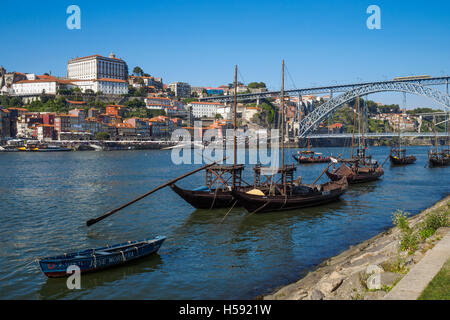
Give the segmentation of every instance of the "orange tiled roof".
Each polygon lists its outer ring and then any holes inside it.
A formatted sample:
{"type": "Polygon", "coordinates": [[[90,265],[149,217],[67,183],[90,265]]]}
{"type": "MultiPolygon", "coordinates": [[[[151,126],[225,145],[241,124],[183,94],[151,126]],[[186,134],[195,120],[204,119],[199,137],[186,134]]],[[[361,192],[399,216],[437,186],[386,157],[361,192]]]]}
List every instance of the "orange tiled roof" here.
{"type": "Polygon", "coordinates": [[[87,103],[83,101],[75,101],[67,100],[65,101],[71,104],[76,104],[80,105],[85,104],[87,103]]]}
{"type": "Polygon", "coordinates": [[[212,102],[208,102],[192,101],[194,102],[190,102],[190,104],[203,104],[207,105],[205,104],[210,105],[223,105],[222,103],[212,102]]]}
{"type": "Polygon", "coordinates": [[[66,80],[49,78],[47,79],[27,80],[24,80],[16,82],[16,84],[34,83],[40,83],[51,82],[55,82],[61,84],[74,84],[70,81],[72,80],[66,80]]]}
{"type": "Polygon", "coordinates": [[[99,79],[94,79],[93,81],[111,82],[120,83],[126,83],[126,81],[125,80],[115,79],[106,78],[103,78],[99,79]]]}
{"type": "Polygon", "coordinates": [[[12,110],[25,111],[29,111],[27,109],[23,108],[17,108],[11,107],[7,109],[12,110]]]}

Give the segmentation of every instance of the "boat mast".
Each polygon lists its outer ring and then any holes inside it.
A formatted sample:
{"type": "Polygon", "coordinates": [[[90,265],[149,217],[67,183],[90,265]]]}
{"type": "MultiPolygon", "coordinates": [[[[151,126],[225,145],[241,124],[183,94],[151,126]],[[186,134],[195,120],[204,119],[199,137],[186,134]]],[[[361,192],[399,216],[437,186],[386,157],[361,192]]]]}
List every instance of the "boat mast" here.
{"type": "Polygon", "coordinates": [[[284,139],[284,124],[285,118],[284,120],[285,115],[284,104],[284,59],[282,62],[282,77],[281,96],[281,145],[282,149],[281,156],[281,167],[284,168],[284,152],[285,148],[284,139]]]}
{"type": "Polygon", "coordinates": [[[401,152],[401,132],[400,121],[403,120],[401,116],[400,117],[398,120],[398,137],[399,143],[398,141],[399,147],[399,152],[401,152]]]}
{"type": "MultiPolygon", "coordinates": [[[[362,136],[361,135],[362,144],[362,149],[363,147],[365,151],[365,137],[364,135],[367,128],[366,127],[366,122],[365,124],[366,119],[365,100],[363,100],[362,110],[361,115],[361,126],[359,126],[363,129],[361,130],[362,136]]],[[[365,153],[364,154],[365,156],[365,153]]]]}
{"type": "Polygon", "coordinates": [[[355,104],[354,114],[353,131],[352,136],[351,153],[351,159],[355,158],[354,157],[353,154],[354,144],[354,140],[356,125],[356,119],[358,104],[359,98],[359,94],[356,99],[355,104]]]}
{"type": "Polygon", "coordinates": [[[286,193],[286,175],[284,163],[284,153],[285,149],[284,136],[285,132],[284,127],[285,118],[284,97],[284,71],[285,67],[284,60],[283,58],[282,65],[282,76],[281,97],[281,148],[281,160],[282,176],[283,190],[285,195],[286,193]]]}
{"type": "Polygon", "coordinates": [[[436,118],[434,114],[433,117],[433,123],[435,138],[435,151],[436,155],[438,153],[438,149],[437,144],[438,144],[437,135],[436,122],[436,118]]]}
{"type": "Polygon", "coordinates": [[[234,96],[233,117],[233,140],[234,138],[233,151],[234,155],[233,160],[233,179],[232,186],[234,190],[236,183],[236,174],[235,169],[236,171],[237,157],[237,131],[236,133],[237,127],[237,65],[235,65],[234,87],[234,96]]]}

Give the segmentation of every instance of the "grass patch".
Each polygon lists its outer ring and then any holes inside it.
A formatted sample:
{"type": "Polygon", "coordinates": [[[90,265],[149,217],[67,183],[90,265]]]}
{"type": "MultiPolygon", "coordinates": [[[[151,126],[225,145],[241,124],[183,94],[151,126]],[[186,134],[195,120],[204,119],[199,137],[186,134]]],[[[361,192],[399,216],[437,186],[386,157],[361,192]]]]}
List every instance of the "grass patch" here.
{"type": "Polygon", "coordinates": [[[418,299],[419,300],[450,300],[450,258],[444,265],[438,273],[428,285],[422,293],[418,299]]]}
{"type": "Polygon", "coordinates": [[[391,261],[386,261],[379,265],[383,268],[384,272],[391,272],[400,274],[404,274],[408,273],[409,269],[405,265],[405,259],[401,258],[402,257],[397,257],[395,260],[391,261]]]}

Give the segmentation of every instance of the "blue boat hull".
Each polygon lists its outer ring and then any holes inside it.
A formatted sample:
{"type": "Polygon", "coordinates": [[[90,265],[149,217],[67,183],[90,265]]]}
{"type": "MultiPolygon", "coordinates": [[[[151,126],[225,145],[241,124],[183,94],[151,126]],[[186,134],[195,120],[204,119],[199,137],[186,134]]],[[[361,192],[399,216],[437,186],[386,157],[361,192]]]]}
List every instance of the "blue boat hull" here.
{"type": "Polygon", "coordinates": [[[79,266],[81,273],[93,272],[120,265],[130,261],[145,257],[158,251],[166,237],[156,237],[158,238],[139,241],[129,242],[112,246],[105,247],[94,249],[89,249],[84,251],[53,257],[45,258],[39,261],[40,266],[44,274],[49,278],[68,277],[67,269],[71,266],[79,266]]]}

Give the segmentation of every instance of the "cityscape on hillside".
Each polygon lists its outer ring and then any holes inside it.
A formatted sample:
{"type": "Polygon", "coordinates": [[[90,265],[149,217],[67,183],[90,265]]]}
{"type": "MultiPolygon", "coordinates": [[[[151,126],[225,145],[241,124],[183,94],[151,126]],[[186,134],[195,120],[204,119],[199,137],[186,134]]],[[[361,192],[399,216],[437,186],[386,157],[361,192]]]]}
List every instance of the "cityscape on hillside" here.
{"type": "MultiPolygon", "coordinates": [[[[0,66],[0,138],[4,140],[9,139],[33,139],[41,141],[90,140],[132,141],[169,140],[172,132],[178,128],[192,129],[195,121],[202,120],[202,130],[212,129],[225,130],[231,128],[232,102],[201,101],[202,98],[218,96],[232,96],[234,92],[234,83],[217,87],[196,87],[184,82],[164,83],[162,77],[154,77],[137,66],[130,70],[125,60],[112,53],[107,57],[98,54],[70,59],[67,64],[67,76],[59,77],[48,74],[39,75],[27,72],[9,72],[0,66]]],[[[398,127],[403,131],[421,132],[433,130],[429,120],[423,120],[422,116],[395,105],[385,105],[368,100],[368,132],[389,132],[398,127]]],[[[279,96],[256,102],[237,103],[237,115],[240,128],[275,128],[281,100],[279,96]]],[[[299,97],[285,97],[287,134],[293,141],[298,133],[299,120],[331,97],[327,95],[303,95],[299,97]]],[[[317,133],[336,133],[351,132],[353,125],[352,118],[344,107],[332,119],[320,124],[317,133]]],[[[263,93],[268,91],[264,82],[254,82],[246,84],[239,82],[236,91],[238,95],[245,94],[263,93]]],[[[415,110],[419,112],[433,112],[431,108],[415,110]]]]}

